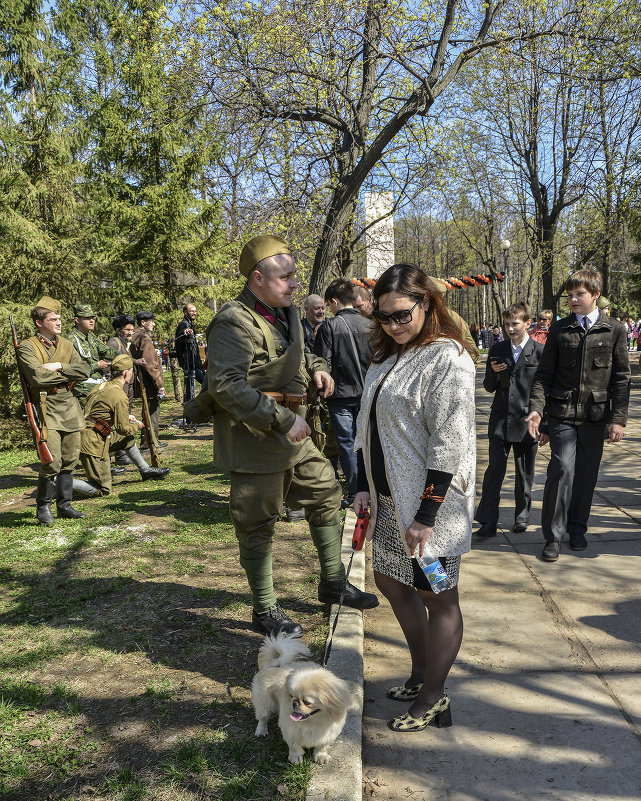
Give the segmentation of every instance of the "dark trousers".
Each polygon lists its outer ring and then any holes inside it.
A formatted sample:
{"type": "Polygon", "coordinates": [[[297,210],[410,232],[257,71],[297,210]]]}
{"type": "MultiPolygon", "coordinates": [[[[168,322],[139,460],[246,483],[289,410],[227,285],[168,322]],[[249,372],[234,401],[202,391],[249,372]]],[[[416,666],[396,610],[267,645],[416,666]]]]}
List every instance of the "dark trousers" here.
{"type": "Polygon", "coordinates": [[[561,541],[565,534],[585,534],[604,445],[605,426],[601,425],[575,425],[551,419],[548,424],[551,454],[543,497],[542,518],[542,529],[546,541],[561,541]]]}
{"type": "Polygon", "coordinates": [[[184,370],[184,383],[185,387],[184,396],[184,401],[186,402],[194,398],[196,394],[195,385],[196,381],[202,385],[204,377],[204,371],[199,368],[190,369],[184,370]]]}
{"type": "Polygon", "coordinates": [[[475,517],[478,522],[496,526],[499,516],[500,494],[504,479],[510,450],[513,450],[516,477],[514,497],[515,501],[515,523],[528,523],[531,505],[531,492],[537,448],[537,443],[512,443],[496,437],[489,437],[489,463],[483,478],[482,495],[475,517]]]}

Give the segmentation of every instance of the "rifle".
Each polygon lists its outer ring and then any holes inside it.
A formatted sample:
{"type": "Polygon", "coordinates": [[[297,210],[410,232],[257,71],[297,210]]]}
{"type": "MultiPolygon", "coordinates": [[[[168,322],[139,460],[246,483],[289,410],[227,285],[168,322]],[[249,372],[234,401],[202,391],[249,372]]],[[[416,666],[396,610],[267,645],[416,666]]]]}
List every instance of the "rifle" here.
{"type": "Polygon", "coordinates": [[[135,370],[140,391],[142,407],[142,421],[144,426],[146,441],[150,451],[151,465],[157,468],[162,461],[162,457],[156,436],[152,426],[148,403],[147,395],[142,375],[142,368],[136,365],[135,370]]]}
{"type": "Polygon", "coordinates": [[[16,362],[23,395],[27,419],[31,428],[39,459],[42,465],[46,465],[52,463],[54,459],[46,442],[46,429],[40,422],[37,410],[31,399],[28,385],[20,368],[18,357],[18,344],[17,334],[12,315],[9,316],[14,347],[16,354],[16,362]],[[45,433],[43,437],[43,430],[45,433]]]}

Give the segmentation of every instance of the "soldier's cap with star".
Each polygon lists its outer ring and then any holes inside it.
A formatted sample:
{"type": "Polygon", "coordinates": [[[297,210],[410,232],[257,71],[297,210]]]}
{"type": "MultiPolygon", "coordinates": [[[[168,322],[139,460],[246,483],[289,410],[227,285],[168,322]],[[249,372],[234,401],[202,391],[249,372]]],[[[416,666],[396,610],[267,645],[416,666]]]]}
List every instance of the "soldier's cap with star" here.
{"type": "Polygon", "coordinates": [[[135,321],[132,315],[125,314],[121,314],[116,317],[112,320],[112,325],[115,331],[122,328],[126,325],[135,325],[135,321]]]}
{"type": "Polygon", "coordinates": [[[291,249],[288,243],[280,237],[268,235],[262,235],[255,237],[245,244],[240,256],[239,265],[239,271],[243,276],[248,277],[252,271],[260,261],[269,257],[284,254],[291,255],[291,249]]]}
{"type": "Polygon", "coordinates": [[[133,367],[133,360],[131,356],[127,354],[119,354],[112,360],[111,365],[111,369],[114,370],[124,371],[133,367]]]}
{"type": "Polygon", "coordinates": [[[137,312],[136,317],[138,323],[145,320],[155,320],[155,314],[151,312],[145,310],[137,312]]]}
{"type": "Polygon", "coordinates": [[[38,307],[48,309],[48,310],[57,314],[60,314],[61,310],[61,303],[49,296],[45,295],[35,304],[34,308],[38,307]]]}
{"type": "Polygon", "coordinates": [[[90,304],[81,304],[74,306],[74,317],[83,318],[95,318],[96,315],[92,308],[90,304]]]}

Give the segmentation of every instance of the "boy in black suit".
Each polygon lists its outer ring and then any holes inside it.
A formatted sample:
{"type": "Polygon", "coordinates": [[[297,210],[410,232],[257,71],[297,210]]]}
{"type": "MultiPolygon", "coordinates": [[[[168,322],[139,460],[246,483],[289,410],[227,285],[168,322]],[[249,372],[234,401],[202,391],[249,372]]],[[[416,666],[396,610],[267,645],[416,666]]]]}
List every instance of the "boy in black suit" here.
{"type": "Polygon", "coordinates": [[[509,306],[503,313],[504,326],[509,338],[492,346],[489,352],[483,386],[489,392],[494,392],[488,427],[489,445],[489,463],[484,475],[481,500],[474,518],[483,525],[475,533],[482,537],[495,536],[499,513],[500,493],[505,474],[509,452],[513,450],[516,475],[514,532],[523,532],[527,528],[531,504],[531,490],[538,441],[529,434],[526,419],[529,409],[530,391],[544,345],[533,340],[527,333],[531,322],[531,309],[526,302],[518,302],[509,306]]]}
{"type": "Polygon", "coordinates": [[[568,534],[570,549],[578,551],[587,548],[587,525],[605,438],[614,444],[622,439],[628,412],[630,372],[626,330],[623,324],[601,313],[598,304],[602,288],[601,274],[592,270],[578,270],[565,281],[571,315],[552,324],[532,388],[528,421],[530,433],[537,437],[542,414],[546,410],[551,455],[543,497],[542,530],[546,542],[541,559],[551,562],[558,560],[561,540],[568,534]]]}

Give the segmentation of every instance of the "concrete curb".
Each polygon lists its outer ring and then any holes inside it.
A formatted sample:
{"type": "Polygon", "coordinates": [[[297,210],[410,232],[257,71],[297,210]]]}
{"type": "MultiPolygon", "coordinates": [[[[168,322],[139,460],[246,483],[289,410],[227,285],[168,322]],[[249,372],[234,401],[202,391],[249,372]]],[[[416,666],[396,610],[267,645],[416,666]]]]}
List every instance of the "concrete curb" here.
{"type": "MultiPolygon", "coordinates": [[[[353,689],[354,704],[347,717],[344,729],[330,750],[331,760],[326,766],[312,763],[311,774],[305,801],[362,801],[362,723],[363,701],[363,619],[362,612],[343,607],[333,640],[327,667],[339,677],[349,682],[353,689]]],[[[352,553],[351,544],[356,518],[352,510],[347,509],[342,546],[343,560],[346,566],[352,553]]],[[[350,583],[364,590],[365,566],[364,549],[355,553],[349,577],[350,583]]],[[[334,605],[330,611],[330,633],[338,606],[334,605]]]]}

